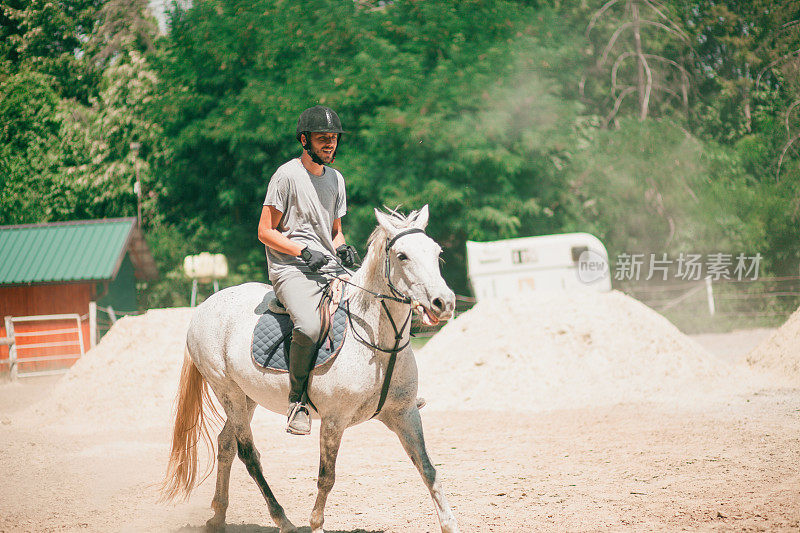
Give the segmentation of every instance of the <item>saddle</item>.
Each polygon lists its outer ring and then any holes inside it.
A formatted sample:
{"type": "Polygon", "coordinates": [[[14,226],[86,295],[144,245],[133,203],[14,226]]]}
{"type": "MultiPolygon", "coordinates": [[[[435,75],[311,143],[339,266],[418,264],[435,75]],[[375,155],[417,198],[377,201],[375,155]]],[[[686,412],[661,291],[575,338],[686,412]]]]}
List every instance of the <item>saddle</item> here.
{"type": "MultiPolygon", "coordinates": [[[[264,368],[288,373],[290,349],[293,325],[287,311],[274,292],[270,291],[265,298],[266,305],[259,306],[256,311],[260,316],[254,329],[251,345],[251,353],[254,364],[264,368]]],[[[317,368],[333,359],[339,352],[345,340],[348,319],[344,306],[339,304],[343,300],[341,284],[338,280],[333,280],[325,289],[320,306],[320,316],[322,325],[321,336],[313,368],[317,368]]]]}

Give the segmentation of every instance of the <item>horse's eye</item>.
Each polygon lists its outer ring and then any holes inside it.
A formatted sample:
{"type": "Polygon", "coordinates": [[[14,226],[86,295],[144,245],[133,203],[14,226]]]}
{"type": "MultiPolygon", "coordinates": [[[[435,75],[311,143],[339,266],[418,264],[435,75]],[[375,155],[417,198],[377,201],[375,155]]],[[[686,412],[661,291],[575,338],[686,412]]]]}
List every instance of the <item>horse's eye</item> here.
{"type": "Polygon", "coordinates": [[[399,260],[404,261],[408,260],[408,258],[404,253],[400,252],[398,252],[397,256],[399,260]]]}

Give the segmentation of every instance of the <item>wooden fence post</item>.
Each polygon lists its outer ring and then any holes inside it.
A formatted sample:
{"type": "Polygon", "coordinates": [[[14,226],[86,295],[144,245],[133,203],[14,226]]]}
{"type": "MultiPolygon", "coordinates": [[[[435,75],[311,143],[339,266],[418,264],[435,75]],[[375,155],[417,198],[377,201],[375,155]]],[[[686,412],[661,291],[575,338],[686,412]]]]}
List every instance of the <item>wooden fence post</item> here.
{"type": "Polygon", "coordinates": [[[11,316],[5,316],[5,322],[6,336],[12,341],[9,345],[9,366],[10,378],[12,381],[16,381],[18,372],[16,346],[14,340],[14,328],[12,318],[11,316]]]}

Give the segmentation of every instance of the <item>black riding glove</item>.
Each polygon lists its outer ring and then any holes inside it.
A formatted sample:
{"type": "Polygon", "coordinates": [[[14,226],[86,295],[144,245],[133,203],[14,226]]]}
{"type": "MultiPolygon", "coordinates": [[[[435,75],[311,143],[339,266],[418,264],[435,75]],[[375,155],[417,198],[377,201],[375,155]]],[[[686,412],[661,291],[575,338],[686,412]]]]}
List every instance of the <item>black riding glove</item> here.
{"type": "Polygon", "coordinates": [[[360,258],[356,250],[353,246],[345,244],[341,244],[336,250],[336,254],[341,260],[343,265],[348,268],[352,268],[356,263],[360,261],[360,258]]]}
{"type": "Polygon", "coordinates": [[[307,246],[300,252],[300,257],[312,271],[316,272],[327,263],[327,259],[324,253],[311,249],[307,246]]]}

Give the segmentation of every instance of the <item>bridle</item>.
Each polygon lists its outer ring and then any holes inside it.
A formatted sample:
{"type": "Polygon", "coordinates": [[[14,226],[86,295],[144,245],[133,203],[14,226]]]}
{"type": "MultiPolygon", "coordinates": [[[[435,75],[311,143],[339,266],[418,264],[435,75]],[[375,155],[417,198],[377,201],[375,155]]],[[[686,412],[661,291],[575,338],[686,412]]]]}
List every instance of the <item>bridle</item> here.
{"type": "Polygon", "coordinates": [[[394,244],[399,238],[410,234],[419,233],[425,234],[423,230],[416,228],[412,228],[400,232],[387,242],[385,249],[385,276],[390,290],[392,294],[390,295],[375,292],[355,284],[347,280],[341,279],[347,283],[367,292],[379,299],[383,308],[386,313],[395,334],[395,346],[391,349],[382,348],[374,344],[357,333],[352,323],[352,315],[349,308],[349,300],[345,300],[345,308],[351,328],[360,342],[374,349],[394,355],[406,347],[410,343],[410,339],[400,347],[399,344],[402,339],[402,334],[409,322],[411,317],[413,308],[411,306],[402,326],[398,329],[396,323],[393,318],[386,305],[386,300],[390,300],[405,304],[410,305],[415,301],[409,296],[404,294],[392,284],[390,272],[389,251],[394,244]]]}
{"type": "MultiPolygon", "coordinates": [[[[388,240],[385,249],[385,266],[384,271],[387,282],[391,292],[391,295],[375,292],[371,290],[354,283],[347,279],[328,273],[331,277],[349,285],[353,286],[372,295],[377,299],[384,300],[390,300],[405,304],[413,304],[414,300],[397,289],[391,281],[389,257],[388,253],[390,249],[399,238],[409,234],[418,233],[425,233],[424,230],[417,228],[412,228],[400,232],[390,240],[388,240]]],[[[337,257],[330,257],[346,272],[351,272],[341,262],[337,257]]]]}
{"type": "Polygon", "coordinates": [[[371,342],[358,333],[353,324],[352,314],[349,305],[349,299],[345,300],[343,304],[351,330],[355,336],[362,344],[390,355],[377,409],[372,416],[372,419],[379,414],[386,400],[397,354],[408,346],[410,342],[410,337],[401,347],[403,332],[410,321],[412,315],[414,299],[398,290],[391,281],[390,270],[389,251],[398,239],[409,234],[420,233],[426,233],[422,229],[412,228],[401,231],[386,243],[385,250],[385,267],[384,272],[391,294],[378,293],[362,287],[339,276],[332,277],[371,294],[380,301],[394,332],[394,346],[390,349],[383,348],[371,342]],[[386,299],[411,306],[408,313],[399,330],[386,304],[386,299]]]}

